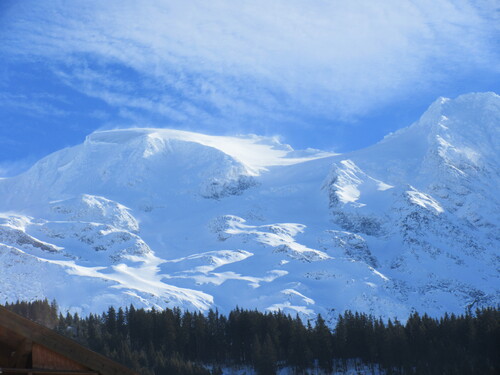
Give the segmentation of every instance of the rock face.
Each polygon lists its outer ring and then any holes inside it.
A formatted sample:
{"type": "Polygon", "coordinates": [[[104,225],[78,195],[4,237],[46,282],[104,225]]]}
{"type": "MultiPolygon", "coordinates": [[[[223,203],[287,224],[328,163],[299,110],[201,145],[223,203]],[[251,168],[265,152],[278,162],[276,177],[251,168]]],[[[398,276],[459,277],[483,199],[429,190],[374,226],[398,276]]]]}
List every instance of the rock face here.
{"type": "Polygon", "coordinates": [[[165,306],[204,310],[215,307],[224,312],[238,306],[273,311],[279,309],[308,318],[319,312],[334,319],[337,313],[347,309],[403,319],[414,309],[438,316],[446,311],[459,313],[482,305],[497,305],[500,301],[499,285],[500,205],[498,194],[500,177],[500,97],[492,93],[466,94],[454,100],[439,98],[415,124],[390,135],[374,146],[340,156],[312,150],[300,152],[267,137],[218,137],[167,129],[129,129],[92,133],[82,145],[60,151],[46,157],[21,176],[0,180],[0,300],[55,298],[65,308],[83,313],[105,309],[110,305],[165,306]]]}

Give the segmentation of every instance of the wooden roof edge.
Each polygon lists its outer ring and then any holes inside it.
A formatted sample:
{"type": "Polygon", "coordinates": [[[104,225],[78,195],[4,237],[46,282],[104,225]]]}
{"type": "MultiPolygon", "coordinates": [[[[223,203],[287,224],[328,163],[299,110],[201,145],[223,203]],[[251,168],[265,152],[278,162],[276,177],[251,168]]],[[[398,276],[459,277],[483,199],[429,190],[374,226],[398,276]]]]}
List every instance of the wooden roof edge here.
{"type": "Polygon", "coordinates": [[[33,321],[23,317],[0,305],[0,325],[7,329],[30,339],[34,342],[44,346],[49,349],[85,366],[97,371],[103,375],[139,375],[138,373],[120,364],[101,354],[95,352],[77,342],[33,321]]]}

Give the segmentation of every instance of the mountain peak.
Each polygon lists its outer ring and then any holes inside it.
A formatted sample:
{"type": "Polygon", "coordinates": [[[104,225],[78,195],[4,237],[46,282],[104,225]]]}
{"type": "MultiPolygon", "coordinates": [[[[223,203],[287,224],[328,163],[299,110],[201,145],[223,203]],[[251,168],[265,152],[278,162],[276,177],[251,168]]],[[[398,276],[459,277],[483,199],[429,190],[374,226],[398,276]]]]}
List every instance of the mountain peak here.
{"type": "Polygon", "coordinates": [[[421,126],[435,126],[439,124],[443,118],[455,118],[461,120],[454,123],[455,127],[469,125],[485,127],[489,127],[498,123],[498,119],[500,115],[500,96],[493,92],[473,93],[464,94],[454,99],[442,97],[433,102],[421,117],[417,123],[421,126]]]}
{"type": "Polygon", "coordinates": [[[141,128],[100,131],[89,135],[84,144],[49,155],[21,176],[0,180],[0,299],[16,300],[20,296],[57,298],[63,307],[79,311],[97,311],[110,305],[171,306],[205,310],[213,306],[227,311],[236,305],[270,311],[277,308],[309,318],[316,313],[326,315],[350,309],[387,317],[405,318],[412,309],[437,315],[446,311],[458,313],[471,306],[498,304],[498,233],[500,205],[496,192],[500,183],[498,142],[500,97],[492,93],[465,95],[455,99],[438,98],[418,122],[363,150],[335,156],[315,150],[296,151],[272,137],[247,136],[214,136],[172,129],[141,128]],[[67,293],[78,288],[79,294],[67,293]]]}
{"type": "Polygon", "coordinates": [[[144,156],[150,156],[154,153],[163,151],[172,142],[180,142],[196,144],[215,149],[225,154],[241,163],[246,167],[249,174],[254,176],[258,175],[269,167],[283,165],[290,165],[333,155],[334,154],[319,151],[304,153],[296,153],[291,146],[281,143],[277,137],[268,137],[253,135],[230,136],[212,135],[173,129],[157,128],[132,128],[101,131],[96,132],[88,136],[85,143],[90,145],[102,143],[107,144],[126,144],[131,143],[136,146],[139,139],[147,149],[144,156]],[[303,155],[298,158],[298,154],[303,155]]]}

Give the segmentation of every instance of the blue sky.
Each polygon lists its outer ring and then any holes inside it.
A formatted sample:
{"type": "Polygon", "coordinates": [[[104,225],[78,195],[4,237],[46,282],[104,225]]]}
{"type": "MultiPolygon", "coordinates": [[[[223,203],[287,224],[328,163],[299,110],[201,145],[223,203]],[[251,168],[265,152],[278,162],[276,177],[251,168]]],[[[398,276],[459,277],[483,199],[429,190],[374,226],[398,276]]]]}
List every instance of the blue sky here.
{"type": "Polygon", "coordinates": [[[496,0],[386,0],[377,2],[370,0],[319,1],[311,0],[196,1],[58,0],[0,0],[0,176],[9,176],[23,171],[39,158],[61,148],[81,143],[87,134],[98,129],[137,126],[168,127],[214,134],[242,134],[279,135],[296,149],[310,147],[343,152],[367,146],[379,140],[387,133],[410,124],[439,96],[453,97],[472,91],[500,91],[500,10],[496,0]]]}

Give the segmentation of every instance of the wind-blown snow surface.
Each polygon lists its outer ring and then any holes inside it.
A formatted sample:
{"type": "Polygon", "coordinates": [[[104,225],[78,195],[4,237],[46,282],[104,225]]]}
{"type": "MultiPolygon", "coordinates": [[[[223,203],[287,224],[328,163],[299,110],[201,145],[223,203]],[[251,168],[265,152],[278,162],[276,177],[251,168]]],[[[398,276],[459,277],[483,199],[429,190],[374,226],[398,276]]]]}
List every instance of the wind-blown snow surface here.
{"type": "Polygon", "coordinates": [[[490,92],[437,100],[418,122],[391,135],[370,148],[342,155],[324,153],[317,150],[295,151],[273,139],[255,136],[241,137],[219,137],[166,129],[132,129],[95,132],[81,145],[56,152],[38,162],[29,171],[17,177],[0,180],[0,300],[9,300],[54,297],[64,308],[84,312],[105,310],[109,305],[165,306],[204,310],[215,307],[224,312],[238,306],[273,311],[280,309],[308,318],[320,313],[334,318],[338,312],[348,309],[403,319],[414,309],[435,315],[499,303],[499,185],[500,97],[490,92]]]}

